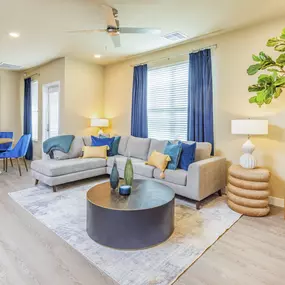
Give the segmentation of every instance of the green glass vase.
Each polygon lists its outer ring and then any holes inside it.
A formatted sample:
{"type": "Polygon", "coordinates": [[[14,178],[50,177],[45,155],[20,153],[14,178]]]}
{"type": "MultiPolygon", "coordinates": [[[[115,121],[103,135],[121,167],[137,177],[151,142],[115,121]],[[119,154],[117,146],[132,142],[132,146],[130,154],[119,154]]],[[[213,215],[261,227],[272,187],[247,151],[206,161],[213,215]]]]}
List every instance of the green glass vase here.
{"type": "Polygon", "coordinates": [[[112,170],[110,176],[110,184],[112,189],[114,190],[118,187],[119,183],[119,173],[117,167],[117,162],[115,158],[114,161],[114,162],[112,170]]]}
{"type": "Polygon", "coordinates": [[[124,180],[126,185],[128,185],[132,186],[133,180],[133,167],[132,162],[130,158],[128,158],[125,166],[124,173],[124,180]]]}

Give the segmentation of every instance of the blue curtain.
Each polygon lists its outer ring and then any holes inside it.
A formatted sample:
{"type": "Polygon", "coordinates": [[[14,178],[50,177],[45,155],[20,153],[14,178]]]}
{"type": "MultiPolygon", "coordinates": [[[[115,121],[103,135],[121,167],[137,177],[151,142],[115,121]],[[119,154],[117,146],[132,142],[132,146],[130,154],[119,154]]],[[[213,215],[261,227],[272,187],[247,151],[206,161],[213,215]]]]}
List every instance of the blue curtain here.
{"type": "Polygon", "coordinates": [[[149,137],[148,136],[147,110],[147,69],[148,71],[147,65],[141,65],[134,68],[133,80],[132,101],[131,129],[131,135],[138,137],[145,138],[149,137]]]}
{"type": "MultiPolygon", "coordinates": [[[[24,91],[24,134],[32,134],[32,111],[31,92],[31,78],[27,78],[26,80],[25,78],[24,91]]],[[[33,147],[32,140],[30,140],[27,153],[26,154],[26,159],[31,160],[33,159],[33,147]]]]}
{"type": "Polygon", "coordinates": [[[207,49],[196,53],[191,53],[189,56],[189,76],[188,99],[188,140],[200,142],[208,142],[212,144],[212,156],[214,153],[214,143],[213,120],[213,97],[212,76],[211,49],[207,49]]]}

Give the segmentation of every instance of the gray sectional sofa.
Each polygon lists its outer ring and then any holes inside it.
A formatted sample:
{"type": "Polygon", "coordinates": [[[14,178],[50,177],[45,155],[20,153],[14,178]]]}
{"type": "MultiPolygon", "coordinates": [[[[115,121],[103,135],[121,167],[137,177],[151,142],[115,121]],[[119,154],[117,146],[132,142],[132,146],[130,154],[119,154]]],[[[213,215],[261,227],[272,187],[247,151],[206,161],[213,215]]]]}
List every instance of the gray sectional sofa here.
{"type": "MultiPolygon", "coordinates": [[[[36,180],[36,185],[39,181],[53,187],[56,192],[56,186],[62,184],[87,178],[111,173],[114,160],[116,158],[120,176],[123,177],[125,164],[128,156],[130,156],[132,160],[134,172],[134,178],[141,179],[152,179],[167,185],[171,187],[177,194],[196,201],[197,208],[199,208],[201,201],[210,195],[216,192],[220,194],[226,183],[226,160],[222,157],[211,157],[211,144],[207,143],[197,143],[195,162],[190,165],[187,171],[181,169],[173,170],[165,169],[165,179],[160,178],[161,171],[153,166],[144,165],[153,150],[163,152],[167,141],[162,140],[138,138],[130,136],[122,136],[119,145],[118,154],[105,160],[100,158],[92,158],[84,159],[80,157],[82,147],[85,145],[91,145],[91,137],[75,137],[69,153],[54,152],[55,159],[50,159],[46,156],[41,160],[33,161],[31,165],[32,175],[36,180]]],[[[185,142],[189,144],[194,142],[185,142]]]]}

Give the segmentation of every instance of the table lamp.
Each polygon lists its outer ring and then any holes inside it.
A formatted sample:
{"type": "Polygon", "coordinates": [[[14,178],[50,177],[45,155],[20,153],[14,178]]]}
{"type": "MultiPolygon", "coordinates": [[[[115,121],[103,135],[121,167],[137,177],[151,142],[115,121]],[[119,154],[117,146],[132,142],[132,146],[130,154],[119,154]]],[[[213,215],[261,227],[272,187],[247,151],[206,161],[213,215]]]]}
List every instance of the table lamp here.
{"type": "Polygon", "coordinates": [[[102,129],[103,128],[105,128],[109,126],[109,120],[107,119],[95,118],[91,118],[91,126],[94,127],[99,127],[98,135],[103,135],[104,133],[102,129]]]}
{"type": "Polygon", "coordinates": [[[241,135],[248,135],[248,140],[243,144],[242,149],[244,154],[240,157],[240,165],[244,168],[252,169],[256,167],[256,160],[252,154],[252,153],[255,149],[255,145],[251,142],[250,137],[252,135],[264,135],[268,134],[268,120],[257,120],[246,119],[242,120],[232,120],[231,123],[231,130],[232,134],[241,135]]]}

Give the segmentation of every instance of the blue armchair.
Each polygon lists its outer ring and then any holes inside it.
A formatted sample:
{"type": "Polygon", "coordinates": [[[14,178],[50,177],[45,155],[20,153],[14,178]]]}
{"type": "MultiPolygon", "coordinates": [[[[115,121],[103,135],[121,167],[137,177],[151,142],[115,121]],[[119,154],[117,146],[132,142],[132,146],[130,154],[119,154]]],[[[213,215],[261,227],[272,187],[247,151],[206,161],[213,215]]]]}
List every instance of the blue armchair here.
{"type": "Polygon", "coordinates": [[[28,135],[23,135],[19,140],[15,147],[12,149],[5,151],[7,152],[0,153],[0,159],[4,159],[5,169],[7,173],[7,160],[10,159],[16,159],[18,166],[20,176],[22,175],[19,160],[19,158],[22,158],[24,162],[26,170],[27,171],[28,171],[27,162],[26,164],[25,156],[28,150],[28,148],[31,138],[31,134],[26,134],[28,135]]]}
{"type": "MultiPolygon", "coordinates": [[[[8,143],[0,144],[0,153],[4,152],[11,149],[12,147],[12,142],[10,142],[8,143]]],[[[8,138],[13,139],[13,132],[0,132],[0,138],[8,138]]],[[[5,160],[3,160],[3,168],[5,171],[5,160]]],[[[12,159],[10,159],[11,166],[13,167],[12,159]]]]}

